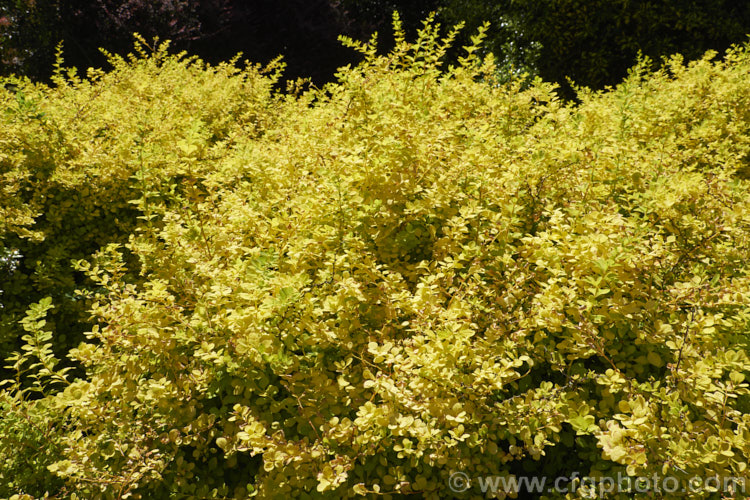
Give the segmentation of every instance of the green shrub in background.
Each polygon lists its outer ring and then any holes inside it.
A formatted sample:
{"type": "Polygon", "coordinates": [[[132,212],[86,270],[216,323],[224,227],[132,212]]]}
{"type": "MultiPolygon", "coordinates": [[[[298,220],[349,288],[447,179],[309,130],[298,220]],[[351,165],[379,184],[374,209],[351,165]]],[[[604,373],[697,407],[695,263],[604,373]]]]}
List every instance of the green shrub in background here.
{"type": "MultiPolygon", "coordinates": [[[[503,59],[505,65],[530,72],[546,80],[559,83],[566,98],[574,98],[575,94],[567,83],[570,78],[577,84],[599,89],[619,83],[641,53],[657,60],[679,52],[690,59],[701,57],[707,50],[723,50],[747,38],[750,21],[750,3],[727,0],[701,0],[658,2],[622,0],[494,0],[441,0],[443,19],[466,20],[469,26],[476,26],[489,19],[493,26],[485,46],[503,59]]],[[[387,0],[342,0],[346,2],[382,2],[387,0]]]]}
{"type": "MultiPolygon", "coordinates": [[[[344,41],[366,57],[360,66],[341,68],[333,85],[281,95],[271,91],[274,77],[228,65],[214,68],[163,51],[116,61],[115,71],[81,80],[60,74],[53,89],[18,81],[15,93],[5,92],[0,144],[4,248],[10,284],[2,294],[8,343],[23,337],[23,349],[9,357],[13,373],[1,398],[0,496],[98,498],[343,498],[361,495],[443,497],[451,475],[606,476],[746,477],[750,443],[748,336],[750,332],[750,196],[748,192],[750,141],[750,51],[736,47],[718,64],[709,55],[685,66],[679,57],[655,74],[643,62],[619,87],[603,93],[579,91],[580,105],[561,104],[550,84],[497,83],[492,59],[474,57],[482,32],[456,68],[439,64],[455,33],[443,38],[428,21],[415,43],[407,43],[397,21],[394,51],[377,56],[375,44],[344,41]],[[72,345],[66,331],[89,321],[85,342],[72,345]],[[53,355],[64,349],[79,372],[66,371],[53,355]]],[[[458,498],[486,497],[476,484],[458,498]]]]}

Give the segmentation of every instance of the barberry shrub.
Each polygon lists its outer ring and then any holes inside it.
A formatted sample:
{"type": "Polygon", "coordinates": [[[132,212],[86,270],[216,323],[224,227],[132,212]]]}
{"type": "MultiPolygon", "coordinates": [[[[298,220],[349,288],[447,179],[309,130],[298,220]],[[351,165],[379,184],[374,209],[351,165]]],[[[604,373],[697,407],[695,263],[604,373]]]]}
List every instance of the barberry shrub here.
{"type": "MultiPolygon", "coordinates": [[[[9,357],[12,373],[1,398],[0,495],[94,498],[344,498],[360,496],[503,497],[505,491],[483,492],[475,480],[465,492],[449,491],[451,473],[483,476],[651,476],[747,478],[750,452],[749,342],[750,336],[750,175],[750,46],[734,48],[718,63],[711,54],[685,65],[677,55],[654,73],[644,60],[619,87],[595,93],[580,89],[578,104],[561,103],[549,83],[498,82],[493,59],[476,56],[482,30],[455,67],[442,67],[441,59],[454,37],[429,22],[410,43],[395,20],[396,48],[380,56],[374,44],[343,39],[365,59],[358,66],[341,68],[334,84],[272,92],[274,76],[226,65],[215,68],[161,49],[117,61],[112,72],[81,79],[60,75],[54,88],[18,82],[15,94],[5,90],[0,145],[4,221],[0,227],[10,281],[38,292],[27,313],[20,314],[21,288],[3,289],[2,303],[17,316],[24,348],[9,357]],[[69,327],[59,309],[75,311],[77,324],[91,324],[79,345],[54,340],[69,327]]],[[[685,488],[669,495],[704,498],[716,491],[685,488]]],[[[586,496],[590,490],[570,488],[567,498],[586,496]]]]}

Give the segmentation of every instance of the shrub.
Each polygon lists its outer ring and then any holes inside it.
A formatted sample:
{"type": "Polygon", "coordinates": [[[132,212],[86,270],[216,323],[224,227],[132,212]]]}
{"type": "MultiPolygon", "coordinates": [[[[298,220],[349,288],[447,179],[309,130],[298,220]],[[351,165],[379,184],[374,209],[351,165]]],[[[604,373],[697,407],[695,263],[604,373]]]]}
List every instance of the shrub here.
{"type": "Polygon", "coordinates": [[[150,57],[144,57],[148,48],[140,41],[136,48],[143,57],[109,57],[114,70],[108,73],[91,70],[85,80],[58,67],[54,88],[17,79],[9,80],[14,90],[0,90],[3,112],[0,130],[0,172],[3,194],[0,206],[0,322],[0,349],[7,352],[9,343],[21,336],[19,321],[30,304],[50,295],[57,306],[49,319],[58,347],[77,345],[89,323],[86,300],[74,290],[86,284],[83,274],[73,271],[70,260],[85,258],[107,243],[126,243],[130,234],[154,225],[148,206],[157,199],[165,200],[202,175],[222,148],[229,148],[239,133],[247,139],[263,127],[274,79],[260,74],[257,66],[242,71],[228,64],[207,69],[202,62],[181,55],[167,57],[165,44],[150,57]]]}
{"type": "MultiPolygon", "coordinates": [[[[446,496],[450,474],[566,476],[713,476],[746,478],[750,441],[747,382],[750,317],[748,155],[750,148],[750,54],[747,47],[733,49],[720,63],[709,55],[685,66],[678,56],[656,74],[637,66],[623,84],[607,92],[580,91],[580,105],[562,104],[550,84],[497,83],[493,61],[474,56],[482,31],[457,67],[441,68],[441,57],[456,33],[443,37],[428,21],[415,43],[407,43],[396,19],[396,47],[387,55],[377,55],[375,44],[343,40],[365,57],[359,66],[341,68],[333,85],[280,95],[269,91],[273,81],[254,70],[213,68],[163,52],[119,61],[114,72],[87,80],[59,80],[56,88],[21,86],[34,110],[6,112],[2,156],[6,185],[35,203],[23,205],[5,197],[4,241],[38,246],[69,277],[62,258],[79,257],[74,265],[88,280],[67,303],[63,294],[33,307],[23,327],[38,332],[14,358],[17,370],[33,357],[48,359],[43,308],[81,302],[93,319],[85,341],[67,353],[82,369],[79,377],[46,363],[44,397],[33,400],[17,381],[3,396],[34,419],[52,419],[47,440],[55,458],[28,473],[43,474],[51,495],[112,498],[230,498],[261,497],[446,496]],[[77,254],[53,241],[61,236],[76,242],[77,254]],[[111,205],[118,222],[102,224],[100,216],[111,205]],[[94,236],[86,247],[72,227],[94,236]]],[[[0,479],[17,472],[11,443],[2,441],[0,479]]],[[[477,484],[458,497],[484,497],[477,484]]],[[[23,420],[4,420],[4,428],[21,429],[23,420]]]]}

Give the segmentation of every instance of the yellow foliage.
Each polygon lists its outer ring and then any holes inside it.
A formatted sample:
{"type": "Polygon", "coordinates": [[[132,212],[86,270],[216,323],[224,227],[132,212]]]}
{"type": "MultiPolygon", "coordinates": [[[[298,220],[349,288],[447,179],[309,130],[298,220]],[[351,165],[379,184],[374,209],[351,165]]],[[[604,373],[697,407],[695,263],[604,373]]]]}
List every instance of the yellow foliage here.
{"type": "MultiPolygon", "coordinates": [[[[273,92],[274,69],[214,67],[158,49],[154,54],[112,59],[114,71],[58,79],[54,88],[23,83],[16,95],[4,90],[0,150],[2,186],[0,242],[24,256],[2,288],[4,340],[14,342],[30,295],[50,295],[59,313],[49,325],[34,323],[47,312],[32,308],[26,329],[52,332],[81,370],[74,375],[47,366],[36,376],[68,385],[37,400],[25,397],[21,378],[1,395],[3,408],[48,419],[51,457],[35,460],[51,495],[115,498],[343,498],[370,494],[442,497],[454,470],[476,477],[533,471],[527,475],[604,474],[746,477],[750,443],[748,334],[750,330],[750,186],[746,175],[750,152],[750,51],[736,48],[720,63],[706,58],[684,66],[678,57],[654,75],[635,70],[623,84],[600,94],[581,91],[579,104],[561,103],[548,83],[497,82],[492,58],[480,59],[473,47],[458,67],[442,68],[439,61],[448,44],[428,22],[412,44],[398,31],[396,49],[381,57],[373,45],[345,41],[365,55],[364,63],[339,70],[337,82],[286,96],[273,92]],[[93,323],[80,346],[58,338],[89,320],[93,323]]],[[[11,445],[1,444],[0,492],[41,494],[30,473],[18,479],[11,445]]],[[[32,355],[50,360],[50,352],[37,347],[15,357],[19,370],[32,355]]],[[[0,429],[21,430],[23,418],[0,420],[0,429]]],[[[475,485],[464,497],[483,497],[475,485]]]]}

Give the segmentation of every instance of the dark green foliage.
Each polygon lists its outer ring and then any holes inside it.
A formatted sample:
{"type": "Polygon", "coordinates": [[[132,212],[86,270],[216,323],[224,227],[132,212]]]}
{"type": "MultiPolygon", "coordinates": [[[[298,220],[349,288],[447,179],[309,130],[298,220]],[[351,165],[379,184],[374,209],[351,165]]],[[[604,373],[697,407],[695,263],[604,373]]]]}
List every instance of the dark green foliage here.
{"type": "Polygon", "coordinates": [[[50,70],[54,61],[54,46],[59,40],[59,31],[60,9],[58,0],[39,0],[35,1],[21,0],[6,0],[0,3],[0,75],[7,75],[13,73],[32,75],[45,74],[50,70]]]}
{"type": "MultiPolygon", "coordinates": [[[[750,2],[729,0],[634,1],[630,0],[499,0],[319,0],[253,1],[229,0],[129,1],[103,0],[82,4],[69,0],[8,0],[0,8],[0,75],[14,72],[40,79],[47,78],[54,59],[54,46],[64,40],[67,63],[80,68],[106,66],[106,60],[96,49],[103,46],[112,52],[125,52],[131,45],[133,31],[147,38],[171,39],[176,50],[188,50],[215,64],[240,52],[250,60],[266,62],[283,54],[288,64],[287,78],[309,77],[318,84],[331,80],[336,68],[355,61],[336,41],[340,32],[362,40],[377,30],[382,36],[381,50],[391,48],[389,25],[392,11],[400,11],[406,32],[414,32],[430,11],[438,12],[437,20],[448,26],[465,20],[468,25],[457,46],[469,44],[469,34],[486,21],[492,22],[484,48],[495,53],[501,75],[527,73],[559,84],[565,97],[573,97],[568,78],[578,85],[599,89],[620,82],[641,53],[656,61],[677,52],[693,60],[709,49],[722,52],[732,44],[743,42],[750,29],[750,2]]],[[[460,50],[452,50],[447,56],[454,61],[460,50]]]]}
{"type": "Polygon", "coordinates": [[[709,49],[722,52],[733,43],[742,43],[750,31],[750,2],[727,0],[679,0],[675,1],[611,0],[426,0],[415,2],[400,0],[341,0],[341,4],[348,17],[350,30],[361,36],[366,36],[373,31],[388,32],[389,11],[395,9],[401,13],[408,28],[415,26],[429,10],[438,10],[438,20],[449,26],[464,21],[468,25],[462,42],[468,43],[468,35],[486,21],[492,22],[485,47],[497,56],[500,71],[505,74],[525,72],[559,84],[567,97],[573,97],[566,78],[571,78],[575,84],[600,89],[607,85],[615,85],[625,77],[628,69],[636,63],[639,52],[658,62],[662,56],[680,53],[689,59],[698,58],[709,49]]]}
{"type": "Polygon", "coordinates": [[[0,6],[0,75],[23,74],[38,79],[48,78],[55,58],[55,46],[63,41],[67,62],[81,68],[101,66],[107,62],[97,48],[104,47],[113,52],[124,52],[132,46],[134,31],[148,39],[155,37],[172,40],[176,47],[186,49],[193,43],[213,37],[225,26],[229,12],[228,0],[161,0],[157,1],[139,0],[98,0],[83,3],[72,0],[15,0],[0,6]]]}
{"type": "Polygon", "coordinates": [[[504,63],[562,85],[568,97],[572,96],[566,79],[570,77],[576,84],[598,89],[619,83],[637,59],[639,52],[655,61],[678,52],[690,59],[698,58],[709,49],[722,52],[732,44],[743,42],[750,30],[750,2],[729,0],[679,0],[675,1],[611,0],[556,0],[552,1],[530,0],[473,1],[444,0],[443,18],[450,22],[466,20],[470,28],[489,20],[493,25],[486,44],[504,63]]]}
{"type": "Polygon", "coordinates": [[[125,53],[132,45],[134,31],[147,39],[171,40],[173,48],[201,55],[206,61],[216,63],[230,59],[241,51],[249,60],[267,62],[283,54],[288,62],[287,78],[310,77],[317,81],[329,81],[338,66],[353,60],[351,52],[344,49],[336,39],[345,30],[343,13],[335,9],[328,0],[299,0],[280,2],[267,0],[248,2],[237,0],[130,0],[123,2],[116,0],[98,0],[84,4],[69,0],[17,0],[6,5],[0,5],[0,76],[13,73],[25,75],[37,80],[46,80],[50,75],[57,43],[63,42],[66,63],[82,69],[89,67],[108,67],[106,57],[99,52],[99,46],[115,53],[125,53]]]}

